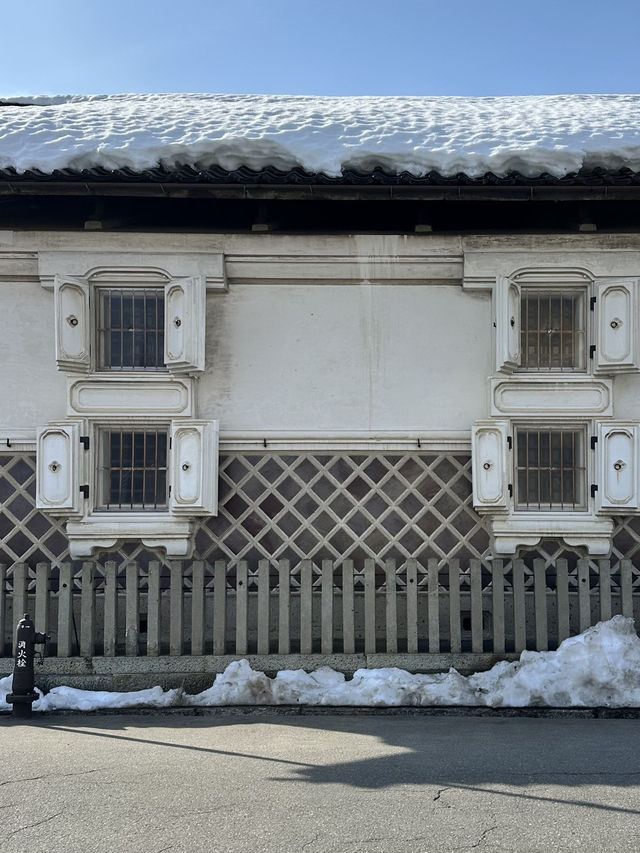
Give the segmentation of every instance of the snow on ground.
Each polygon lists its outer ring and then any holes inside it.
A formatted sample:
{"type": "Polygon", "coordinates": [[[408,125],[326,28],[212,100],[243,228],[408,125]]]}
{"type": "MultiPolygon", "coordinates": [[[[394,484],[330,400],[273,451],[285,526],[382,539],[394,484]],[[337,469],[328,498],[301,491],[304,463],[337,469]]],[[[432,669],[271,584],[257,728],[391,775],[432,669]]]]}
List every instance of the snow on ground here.
{"type": "MultiPolygon", "coordinates": [[[[210,688],[197,695],[185,695],[178,689],[164,691],[159,687],[127,693],[81,690],[63,686],[54,688],[35,702],[32,709],[39,711],[68,709],[85,711],[109,708],[192,706],[255,705],[399,706],[456,706],[520,707],[535,706],[564,707],[640,707],[640,641],[631,618],[616,616],[562,642],[557,651],[545,652],[524,651],[518,662],[500,662],[489,671],[464,677],[453,668],[446,673],[431,675],[415,675],[396,668],[357,670],[350,680],[328,667],[307,673],[302,670],[281,671],[273,679],[252,669],[246,659],[231,663],[210,688]]],[[[11,677],[0,679],[0,710],[9,710],[5,697],[11,689],[11,677]]]]}
{"type": "Polygon", "coordinates": [[[216,165],[232,170],[244,165],[256,170],[269,166],[287,170],[295,166],[336,177],[345,168],[368,170],[378,165],[391,172],[407,171],[420,176],[434,169],[447,176],[460,172],[476,177],[490,171],[500,175],[516,169],[529,177],[546,172],[559,177],[585,166],[640,169],[640,95],[580,95],[466,98],[462,97],[336,97],[186,94],[0,97],[0,168],[14,167],[18,172],[37,168],[46,173],[58,168],[127,167],[137,171],[161,165],[187,164],[201,168],[216,165]]]}

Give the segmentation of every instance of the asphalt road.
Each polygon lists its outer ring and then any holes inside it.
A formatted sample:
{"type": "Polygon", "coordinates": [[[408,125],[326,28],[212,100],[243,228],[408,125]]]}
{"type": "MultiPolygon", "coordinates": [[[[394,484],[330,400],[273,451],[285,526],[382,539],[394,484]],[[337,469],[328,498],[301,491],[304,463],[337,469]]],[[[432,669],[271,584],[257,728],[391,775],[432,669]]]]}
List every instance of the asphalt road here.
{"type": "Polygon", "coordinates": [[[509,851],[637,853],[640,847],[640,720],[625,720],[311,715],[300,717],[272,713],[202,717],[154,713],[144,716],[123,714],[116,716],[72,715],[43,717],[25,725],[5,716],[0,721],[0,852],[5,853],[145,853],[219,851],[238,853],[417,853],[424,851],[509,851]]]}

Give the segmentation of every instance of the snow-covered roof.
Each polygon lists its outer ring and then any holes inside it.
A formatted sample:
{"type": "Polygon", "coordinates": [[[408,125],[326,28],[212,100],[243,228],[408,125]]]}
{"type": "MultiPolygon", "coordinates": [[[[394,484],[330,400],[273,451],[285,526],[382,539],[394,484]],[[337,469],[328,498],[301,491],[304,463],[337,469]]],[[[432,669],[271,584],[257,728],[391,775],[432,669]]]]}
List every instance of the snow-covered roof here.
{"type": "Polygon", "coordinates": [[[499,177],[515,171],[529,178],[545,174],[558,178],[587,168],[640,171],[640,95],[588,95],[466,98],[462,97],[335,97],[179,94],[0,97],[0,170],[22,173],[34,169],[46,174],[63,169],[129,169],[135,172],[161,167],[189,166],[198,169],[217,167],[231,171],[239,168],[292,170],[338,176],[348,169],[370,174],[377,167],[390,174],[408,172],[419,177],[434,171],[445,177],[462,173],[474,178],[491,172],[499,177]]]}

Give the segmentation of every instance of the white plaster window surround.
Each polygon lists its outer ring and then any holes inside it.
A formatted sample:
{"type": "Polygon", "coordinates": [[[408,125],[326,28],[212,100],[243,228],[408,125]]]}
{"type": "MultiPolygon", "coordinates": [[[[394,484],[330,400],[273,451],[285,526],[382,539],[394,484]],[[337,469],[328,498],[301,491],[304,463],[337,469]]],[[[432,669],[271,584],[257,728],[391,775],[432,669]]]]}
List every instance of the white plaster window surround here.
{"type": "MultiPolygon", "coordinates": [[[[164,548],[168,556],[189,556],[192,548],[193,519],[200,515],[217,515],[219,421],[187,419],[156,421],[138,419],[125,424],[99,420],[71,420],[49,424],[38,431],[36,506],[52,514],[65,517],[72,558],[90,556],[98,551],[117,547],[125,541],[137,540],[152,548],[164,548]],[[131,491],[112,490],[104,483],[105,471],[113,467],[105,455],[110,451],[104,437],[110,433],[164,434],[168,440],[168,449],[160,461],[164,486],[156,491],[157,501],[148,491],[146,501],[131,491]]],[[[147,458],[144,464],[151,477],[154,463],[147,458]]],[[[140,467],[131,458],[124,468],[140,467]]]]}
{"type": "Polygon", "coordinates": [[[558,373],[614,374],[640,371],[639,298],[640,278],[618,278],[596,279],[585,271],[529,269],[514,272],[511,276],[497,276],[494,288],[495,330],[495,370],[501,374],[558,373]],[[532,350],[523,354],[523,343],[532,350]],[[530,329],[523,329],[523,317],[530,329]],[[570,300],[573,305],[567,313],[567,305],[570,300]],[[546,337],[549,343],[542,345],[546,337]]]}
{"type": "Polygon", "coordinates": [[[496,555],[510,555],[522,547],[534,547],[544,538],[561,538],[570,547],[585,547],[589,554],[604,556],[610,552],[613,523],[611,515],[640,513],[640,425],[634,422],[572,419],[559,423],[545,419],[517,420],[488,419],[474,423],[472,434],[473,503],[476,510],[487,517],[496,555]],[[532,476],[538,476],[538,468],[545,467],[547,477],[572,476],[571,466],[575,464],[573,484],[555,495],[550,485],[536,486],[528,493],[523,480],[518,483],[518,473],[527,467],[527,462],[517,458],[517,437],[528,431],[532,434],[583,435],[575,444],[575,460],[562,472],[558,463],[536,462],[532,476]]]}
{"type": "Polygon", "coordinates": [[[56,361],[59,370],[72,374],[112,373],[149,376],[152,371],[165,370],[171,375],[183,376],[197,374],[204,370],[205,348],[206,281],[203,275],[172,279],[160,272],[150,270],[111,269],[94,271],[83,278],[59,274],[54,277],[55,331],[56,361]],[[109,313],[110,300],[118,310],[118,331],[111,331],[109,313]],[[155,350],[145,362],[144,353],[134,357],[132,350],[146,346],[155,350]],[[139,304],[141,316],[136,331],[130,328],[138,311],[131,307],[132,300],[139,304]],[[156,329],[155,317],[162,317],[163,329],[156,329]],[[108,342],[117,338],[117,355],[108,342]],[[156,352],[161,346],[163,353],[156,352]]]}

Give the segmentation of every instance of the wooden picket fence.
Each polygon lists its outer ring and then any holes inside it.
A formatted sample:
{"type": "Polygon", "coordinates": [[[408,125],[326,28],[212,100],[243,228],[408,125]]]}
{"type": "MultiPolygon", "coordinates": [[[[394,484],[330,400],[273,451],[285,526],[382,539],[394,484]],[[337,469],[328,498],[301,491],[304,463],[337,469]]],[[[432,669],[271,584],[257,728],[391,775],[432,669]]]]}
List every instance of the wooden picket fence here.
{"type": "Polygon", "coordinates": [[[565,638],[615,614],[635,616],[640,608],[640,575],[631,561],[579,560],[572,567],[563,559],[550,566],[540,559],[527,566],[523,560],[460,563],[453,559],[444,564],[430,559],[425,566],[415,560],[355,563],[347,559],[340,562],[303,560],[293,565],[289,560],[260,560],[254,568],[246,562],[151,563],[142,570],[134,561],[120,567],[116,562],[28,566],[23,563],[0,567],[0,636],[5,644],[0,656],[10,653],[15,625],[24,612],[32,613],[37,630],[52,636],[49,652],[61,657],[192,655],[384,654],[491,653],[499,656],[528,649],[543,650],[554,648],[565,638]]]}

